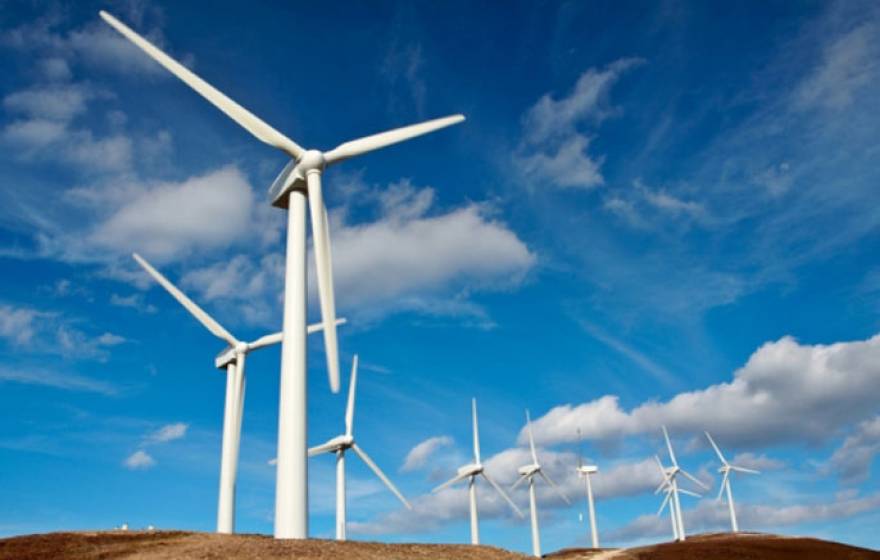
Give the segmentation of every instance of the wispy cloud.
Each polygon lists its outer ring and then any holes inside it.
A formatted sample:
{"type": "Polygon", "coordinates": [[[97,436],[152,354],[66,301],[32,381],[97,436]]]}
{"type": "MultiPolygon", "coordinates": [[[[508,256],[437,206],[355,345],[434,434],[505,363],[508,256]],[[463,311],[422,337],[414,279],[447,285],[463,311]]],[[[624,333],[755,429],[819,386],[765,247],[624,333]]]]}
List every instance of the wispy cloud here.
{"type": "Polygon", "coordinates": [[[68,372],[19,368],[2,367],[0,371],[0,382],[8,382],[42,386],[69,391],[90,392],[110,396],[116,395],[119,391],[118,387],[103,381],[68,372]]]}
{"type": "Polygon", "coordinates": [[[439,449],[453,444],[453,439],[449,436],[435,436],[426,439],[413,447],[407,454],[400,470],[404,472],[414,471],[420,469],[426,465],[429,458],[439,449]]]}
{"type": "Polygon", "coordinates": [[[142,450],[138,450],[131,454],[124,460],[123,465],[130,470],[146,470],[151,468],[157,464],[156,460],[146,452],[142,450]]]}

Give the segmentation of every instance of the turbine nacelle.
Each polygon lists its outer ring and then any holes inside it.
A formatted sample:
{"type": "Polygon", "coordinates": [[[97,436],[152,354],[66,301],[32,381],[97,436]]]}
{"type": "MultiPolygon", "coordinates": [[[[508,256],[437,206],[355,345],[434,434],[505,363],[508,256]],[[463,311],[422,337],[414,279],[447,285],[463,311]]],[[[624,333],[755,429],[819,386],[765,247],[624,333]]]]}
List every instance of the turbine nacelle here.
{"type": "Polygon", "coordinates": [[[539,472],[541,469],[540,465],[536,464],[529,464],[531,465],[522,466],[518,468],[518,472],[520,475],[525,477],[532,476],[539,472]]]}
{"type": "Polygon", "coordinates": [[[326,442],[322,447],[326,449],[335,451],[349,449],[354,445],[354,438],[350,435],[344,434],[335,437],[326,442]]]}
{"type": "Polygon", "coordinates": [[[584,465],[577,468],[577,472],[581,475],[587,475],[594,474],[598,472],[598,467],[591,465],[584,465]]]}
{"type": "Polygon", "coordinates": [[[483,465],[474,463],[475,464],[470,464],[457,468],[457,476],[459,477],[474,476],[480,474],[484,469],[483,465]]]}

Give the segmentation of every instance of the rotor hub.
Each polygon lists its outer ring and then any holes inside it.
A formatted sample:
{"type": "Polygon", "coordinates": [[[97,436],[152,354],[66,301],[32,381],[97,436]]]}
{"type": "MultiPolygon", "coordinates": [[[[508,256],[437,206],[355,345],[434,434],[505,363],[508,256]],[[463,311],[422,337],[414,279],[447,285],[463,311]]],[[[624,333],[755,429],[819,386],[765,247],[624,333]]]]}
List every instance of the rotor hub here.
{"type": "Polygon", "coordinates": [[[305,174],[311,171],[323,171],[326,165],[326,161],[322,152],[315,150],[306,150],[298,162],[297,167],[305,174]]]}

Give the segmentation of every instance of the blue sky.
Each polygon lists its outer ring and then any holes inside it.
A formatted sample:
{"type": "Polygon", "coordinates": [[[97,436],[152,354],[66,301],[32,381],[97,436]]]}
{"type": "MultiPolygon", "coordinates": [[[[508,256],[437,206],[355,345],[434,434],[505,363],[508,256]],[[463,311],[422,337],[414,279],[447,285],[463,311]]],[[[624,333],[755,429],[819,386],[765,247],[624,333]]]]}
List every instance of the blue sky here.
{"type": "MultiPolygon", "coordinates": [[[[284,213],[268,205],[264,192],[286,159],[254,139],[102,24],[96,11],[107,9],[298,143],[321,148],[389,128],[461,111],[469,118],[463,125],[347,162],[326,174],[338,304],[350,323],[340,330],[343,372],[356,351],[362,362],[356,426],[359,441],[418,507],[408,514],[357,461],[351,461],[349,513],[352,538],[465,543],[468,537],[464,489],[430,495],[431,488],[469,458],[469,398],[479,401],[483,451],[490,474],[509,484],[525,458],[523,408],[531,408],[541,457],[575,502],[570,508],[551,493],[539,494],[545,550],[586,543],[582,493],[574,469],[580,428],[586,456],[597,462],[598,520],[603,543],[623,544],[668,538],[668,521],[655,517],[658,474],[649,459],[662,449],[660,424],[669,426],[682,464],[717,489],[716,463],[701,434],[708,428],[728,455],[764,474],[733,480],[742,529],[820,536],[878,548],[880,489],[872,460],[880,446],[880,265],[877,261],[880,218],[880,9],[868,2],[657,3],[520,3],[344,3],[315,9],[313,4],[220,3],[207,12],[195,5],[136,2],[5,3],[0,16],[2,95],[0,219],[0,496],[0,535],[129,524],[212,531],[215,522],[224,378],[212,365],[220,344],[142,273],[128,255],[140,251],[240,338],[251,339],[280,328],[284,213]]],[[[279,356],[275,347],[250,357],[238,489],[238,530],[272,532],[279,356]]],[[[341,430],[345,396],[328,392],[319,337],[310,341],[309,439],[317,444],[341,430]]],[[[482,541],[524,551],[530,548],[525,525],[481,487],[482,541]]],[[[333,532],[333,460],[322,456],[311,461],[311,531],[317,537],[333,532]]],[[[690,532],[725,529],[728,521],[712,490],[704,500],[686,500],[686,524],[690,532]]]]}

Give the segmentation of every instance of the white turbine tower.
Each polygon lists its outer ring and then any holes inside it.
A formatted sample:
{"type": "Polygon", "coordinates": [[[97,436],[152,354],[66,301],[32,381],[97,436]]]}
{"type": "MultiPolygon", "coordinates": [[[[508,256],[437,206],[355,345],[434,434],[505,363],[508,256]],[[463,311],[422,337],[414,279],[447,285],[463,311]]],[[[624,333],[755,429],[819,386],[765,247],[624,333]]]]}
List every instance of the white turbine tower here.
{"type": "Polygon", "coordinates": [[[524,481],[528,481],[529,487],[530,511],[533,555],[537,557],[541,556],[540,538],[539,531],[534,477],[537,475],[544,479],[557,493],[566,503],[571,503],[567,496],[560,489],[543,471],[537,457],[531,425],[529,411],[526,409],[527,429],[532,460],[531,464],[519,467],[518,472],[521,476],[514,484],[511,489],[514,489],[524,481]]]}
{"type": "Polygon", "coordinates": [[[336,540],[346,540],[346,494],[345,471],[345,454],[348,449],[352,449],[367,465],[388,488],[408,509],[412,509],[411,505],[369,456],[356,444],[353,433],[353,426],[358,359],[356,354],[353,361],[347,405],[345,415],[345,433],[335,437],[322,444],[308,450],[308,455],[313,456],[325,453],[336,453],[336,540]]]}
{"type": "Polygon", "coordinates": [[[325,168],[350,158],[425,134],[464,121],[463,115],[449,116],[345,142],[326,152],[304,148],[216,89],[109,14],[101,10],[100,16],[116,30],[259,140],[282,151],[291,158],[269,189],[272,205],[288,210],[285,286],[280,389],[278,447],[276,473],[276,502],[274,534],[276,538],[308,538],[307,436],[306,327],[307,268],[306,263],[306,206],[310,212],[320,307],[324,329],[325,352],[331,389],[335,392],[340,388],[330,241],[327,214],[323,199],[321,177],[325,168]]]}
{"type": "MultiPolygon", "coordinates": [[[[584,478],[585,482],[591,536],[592,548],[599,548],[599,543],[596,523],[594,501],[591,480],[591,476],[598,472],[598,467],[594,465],[584,465],[582,455],[579,448],[578,465],[576,469],[578,476],[584,478]]],[[[578,430],[579,447],[580,445],[580,430],[578,430]]]]}
{"type": "MultiPolygon", "coordinates": [[[[228,347],[215,357],[215,366],[219,369],[226,369],[227,378],[222,441],[220,483],[218,504],[217,525],[217,533],[234,533],[235,492],[243,407],[245,395],[245,360],[248,352],[281,342],[281,332],[267,335],[249,343],[240,341],[190,299],[164,276],[139,255],[135,253],[133,257],[144,270],[164,288],[213,335],[228,343],[228,347]]],[[[312,333],[322,329],[322,324],[309,326],[308,332],[312,333]]]]}
{"type": "MultiPolygon", "coordinates": [[[[673,466],[668,469],[668,477],[671,488],[671,499],[673,500],[679,533],[678,537],[682,542],[686,538],[680,502],[679,495],[683,490],[679,488],[677,478],[679,474],[685,476],[704,489],[708,489],[705,484],[689,473],[680,468],[678,464],[665,426],[662,427],[663,432],[670,458],[673,466]]],[[[656,492],[660,492],[661,487],[656,492]]]]}
{"type": "Polygon", "coordinates": [[[733,465],[727,462],[720,450],[708,432],[704,432],[722,464],[718,472],[723,474],[723,477],[717,500],[721,500],[723,492],[726,492],[730,515],[731,520],[732,532],[738,532],[738,527],[733,497],[730,484],[730,476],[731,472],[737,472],[751,474],[760,474],[759,471],[733,465]]]}
{"type": "MultiPolygon", "coordinates": [[[[672,500],[673,490],[670,474],[672,469],[665,468],[659,457],[655,454],[655,459],[657,463],[662,476],[663,476],[663,481],[654,493],[660,493],[661,490],[665,490],[665,497],[660,507],[657,512],[658,517],[663,511],[669,504],[670,517],[672,526],[674,540],[684,540],[683,534],[680,530],[678,524],[678,512],[674,500],[672,500]]],[[[696,497],[702,497],[698,494],[678,487],[677,492],[696,497]]]]}
{"type": "Polygon", "coordinates": [[[472,399],[472,418],[474,459],[473,463],[458,468],[456,476],[433,489],[435,493],[461,480],[468,479],[470,513],[471,545],[479,545],[479,533],[476,489],[475,484],[478,476],[482,476],[510,506],[517,515],[524,518],[524,515],[497,483],[487,474],[481,462],[477,414],[476,399],[472,399]]]}

